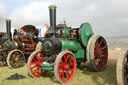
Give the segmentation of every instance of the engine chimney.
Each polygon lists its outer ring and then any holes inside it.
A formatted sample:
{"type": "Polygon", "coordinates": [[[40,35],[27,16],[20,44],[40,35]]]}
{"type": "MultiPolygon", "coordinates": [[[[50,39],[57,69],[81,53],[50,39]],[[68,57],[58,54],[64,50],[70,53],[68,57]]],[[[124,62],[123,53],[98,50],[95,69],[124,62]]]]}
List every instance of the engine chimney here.
{"type": "Polygon", "coordinates": [[[47,8],[49,8],[50,22],[50,29],[53,29],[53,37],[55,37],[56,31],[56,6],[55,5],[51,5],[47,8]]]}
{"type": "Polygon", "coordinates": [[[6,19],[6,31],[9,38],[10,40],[12,35],[11,32],[11,19],[6,19]]]}

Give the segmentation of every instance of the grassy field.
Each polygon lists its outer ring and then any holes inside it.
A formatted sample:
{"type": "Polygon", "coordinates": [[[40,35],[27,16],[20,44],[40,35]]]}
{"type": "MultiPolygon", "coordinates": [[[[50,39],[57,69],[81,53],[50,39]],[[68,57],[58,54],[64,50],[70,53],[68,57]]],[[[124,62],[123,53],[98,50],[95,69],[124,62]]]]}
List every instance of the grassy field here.
{"type": "MultiPolygon", "coordinates": [[[[64,84],[67,85],[116,85],[116,59],[112,57],[117,56],[112,53],[114,52],[116,55],[116,52],[113,51],[109,53],[109,59],[107,67],[104,71],[100,72],[92,72],[92,71],[88,69],[87,64],[82,64],[77,70],[76,74],[74,78],[71,82],[64,84]]],[[[28,76],[27,67],[25,66],[21,68],[17,69],[10,69],[6,66],[7,67],[0,67],[0,85],[60,85],[54,76],[54,73],[53,72],[49,72],[48,74],[41,78],[32,78],[28,76]],[[27,77],[26,79],[14,80],[4,80],[11,75],[15,74],[16,73],[17,73],[21,75],[23,75],[27,77]]]]}

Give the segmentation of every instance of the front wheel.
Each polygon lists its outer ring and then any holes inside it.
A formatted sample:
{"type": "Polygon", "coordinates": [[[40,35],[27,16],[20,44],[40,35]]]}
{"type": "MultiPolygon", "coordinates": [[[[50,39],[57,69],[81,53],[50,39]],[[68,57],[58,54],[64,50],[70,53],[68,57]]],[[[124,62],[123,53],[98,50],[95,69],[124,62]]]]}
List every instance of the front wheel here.
{"type": "Polygon", "coordinates": [[[54,64],[54,72],[55,76],[60,83],[64,83],[68,82],[72,80],[76,72],[76,66],[77,66],[75,57],[72,52],[68,51],[64,51],[60,53],[57,57],[54,64]]]}
{"type": "Polygon", "coordinates": [[[44,62],[46,60],[45,57],[45,56],[41,51],[37,50],[35,51],[30,55],[27,63],[27,67],[29,74],[33,77],[41,77],[45,75],[48,71],[46,71],[42,70],[40,64],[44,62]]]}
{"type": "Polygon", "coordinates": [[[18,68],[23,66],[25,61],[25,57],[22,51],[21,51],[17,49],[13,50],[8,54],[7,59],[7,63],[10,69],[11,68],[18,68]]]}

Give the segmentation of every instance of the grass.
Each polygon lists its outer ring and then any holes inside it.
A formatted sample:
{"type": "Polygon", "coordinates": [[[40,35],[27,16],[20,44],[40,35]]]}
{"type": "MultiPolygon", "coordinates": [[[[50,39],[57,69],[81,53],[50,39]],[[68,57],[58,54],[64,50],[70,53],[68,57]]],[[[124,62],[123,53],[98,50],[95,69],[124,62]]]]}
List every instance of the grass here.
{"type": "MultiPolygon", "coordinates": [[[[116,85],[116,61],[114,60],[109,60],[107,67],[108,68],[101,72],[93,72],[87,68],[87,65],[84,65],[82,64],[79,69],[78,68],[76,74],[74,78],[71,82],[64,84],[67,85],[116,85]]],[[[28,74],[26,66],[23,67],[18,69],[10,69],[6,66],[7,67],[0,67],[0,85],[61,85],[63,84],[59,84],[55,77],[53,72],[47,72],[49,73],[42,78],[32,78],[28,76],[28,74]],[[26,79],[14,80],[4,80],[11,75],[15,74],[16,73],[17,73],[21,75],[23,75],[27,77],[26,79]]]]}

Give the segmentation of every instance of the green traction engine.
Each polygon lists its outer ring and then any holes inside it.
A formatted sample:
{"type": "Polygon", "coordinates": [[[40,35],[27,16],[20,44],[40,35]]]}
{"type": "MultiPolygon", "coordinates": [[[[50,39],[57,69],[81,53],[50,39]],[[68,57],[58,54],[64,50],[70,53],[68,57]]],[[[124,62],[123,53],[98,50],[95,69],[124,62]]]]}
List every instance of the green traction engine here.
{"type": "Polygon", "coordinates": [[[50,7],[49,5],[50,19],[50,26],[46,34],[46,35],[45,39],[40,43],[42,43],[41,45],[42,49],[37,51],[37,50],[32,53],[29,57],[27,65],[28,70],[29,74],[33,77],[40,77],[46,75],[48,71],[54,71],[55,76],[60,83],[64,83],[68,82],[72,80],[76,72],[77,67],[79,67],[82,61],[83,63],[87,62],[91,70],[92,69],[94,71],[100,71],[104,70],[107,64],[108,56],[108,50],[107,45],[105,39],[101,36],[100,35],[96,36],[95,37],[92,29],[89,23],[85,23],[81,24],[80,28],[74,28],[68,27],[64,24],[62,24],[56,25],[56,6],[52,5],[50,7]]]}

